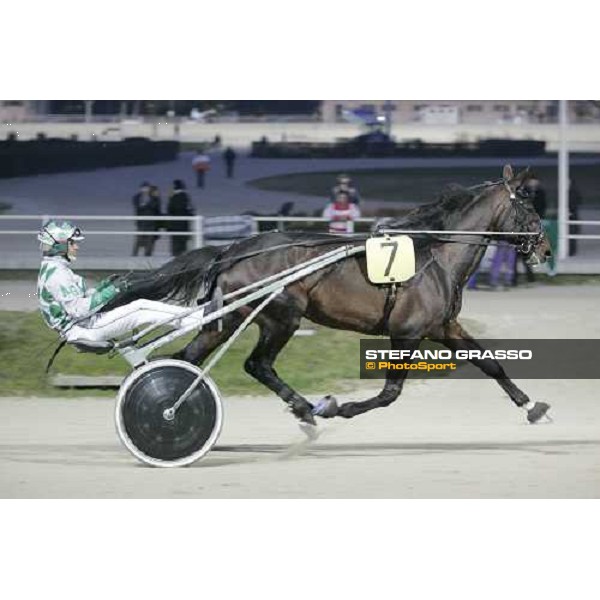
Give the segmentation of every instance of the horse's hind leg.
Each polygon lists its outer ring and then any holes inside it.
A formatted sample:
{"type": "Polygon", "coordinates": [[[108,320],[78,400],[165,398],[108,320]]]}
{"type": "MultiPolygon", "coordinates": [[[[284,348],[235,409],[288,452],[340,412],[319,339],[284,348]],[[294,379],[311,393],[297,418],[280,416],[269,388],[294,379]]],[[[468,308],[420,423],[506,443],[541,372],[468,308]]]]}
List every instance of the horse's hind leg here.
{"type": "Polygon", "coordinates": [[[173,357],[182,360],[198,365],[203,363],[206,358],[218,347],[228,339],[242,321],[242,317],[234,313],[223,318],[223,326],[222,331],[216,331],[207,330],[201,332],[181,350],[173,355],[173,357]]]}
{"type": "MultiPolygon", "coordinates": [[[[488,376],[494,378],[501,387],[509,396],[513,403],[527,411],[527,418],[530,423],[536,423],[549,411],[550,405],[544,402],[532,402],[526,394],[509,379],[499,362],[494,359],[480,359],[474,358],[469,361],[479,368],[488,376]]],[[[452,350],[476,350],[481,351],[485,349],[456,321],[452,321],[444,327],[444,338],[438,340],[452,350]]]]}
{"type": "Polygon", "coordinates": [[[260,334],[258,342],[244,365],[246,372],[262,383],[286,402],[295,416],[304,422],[314,425],[315,421],[312,412],[313,406],[304,398],[283,381],[278,375],[273,366],[275,360],[283,348],[291,338],[299,326],[301,318],[299,314],[287,315],[280,319],[263,315],[257,320],[260,330],[260,334]]]}
{"type": "MultiPolygon", "coordinates": [[[[374,409],[388,406],[396,400],[401,393],[404,383],[408,374],[408,370],[394,370],[388,369],[386,375],[386,382],[381,392],[376,396],[365,401],[344,403],[340,406],[336,415],[346,418],[350,418],[374,409]]],[[[391,347],[395,350],[415,350],[420,345],[420,340],[409,339],[411,340],[392,339],[391,347]]]]}

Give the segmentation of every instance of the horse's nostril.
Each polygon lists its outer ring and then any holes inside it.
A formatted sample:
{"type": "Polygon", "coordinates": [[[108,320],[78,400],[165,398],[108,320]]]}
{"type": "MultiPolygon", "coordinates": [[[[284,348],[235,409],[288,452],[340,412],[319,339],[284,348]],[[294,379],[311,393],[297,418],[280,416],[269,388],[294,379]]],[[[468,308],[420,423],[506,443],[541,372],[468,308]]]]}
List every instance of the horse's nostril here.
{"type": "Polygon", "coordinates": [[[549,248],[545,253],[545,257],[548,258],[552,256],[552,252],[549,248]]]}

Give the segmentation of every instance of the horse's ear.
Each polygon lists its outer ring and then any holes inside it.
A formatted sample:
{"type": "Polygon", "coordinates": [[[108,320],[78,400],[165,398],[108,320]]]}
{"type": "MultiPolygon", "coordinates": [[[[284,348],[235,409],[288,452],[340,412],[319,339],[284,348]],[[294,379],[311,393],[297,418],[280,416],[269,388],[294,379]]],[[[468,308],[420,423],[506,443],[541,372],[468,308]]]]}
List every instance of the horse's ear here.
{"type": "Polygon", "coordinates": [[[517,187],[524,185],[527,181],[531,179],[535,179],[535,176],[530,167],[527,167],[521,172],[516,176],[515,181],[517,187]]]}
{"type": "Polygon", "coordinates": [[[512,167],[508,164],[506,164],[503,169],[503,179],[507,181],[510,181],[513,177],[514,176],[512,167]]]}

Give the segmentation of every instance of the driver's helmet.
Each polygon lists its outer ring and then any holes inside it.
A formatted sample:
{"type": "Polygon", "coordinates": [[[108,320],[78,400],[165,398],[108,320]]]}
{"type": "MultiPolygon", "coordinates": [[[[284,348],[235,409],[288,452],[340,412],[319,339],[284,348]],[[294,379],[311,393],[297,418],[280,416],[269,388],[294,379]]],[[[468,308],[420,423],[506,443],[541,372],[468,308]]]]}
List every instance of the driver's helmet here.
{"type": "Polygon", "coordinates": [[[45,256],[68,255],[68,243],[71,241],[80,241],[85,238],[81,233],[80,229],[68,221],[50,220],[43,225],[41,230],[36,238],[41,242],[41,248],[45,256]]]}

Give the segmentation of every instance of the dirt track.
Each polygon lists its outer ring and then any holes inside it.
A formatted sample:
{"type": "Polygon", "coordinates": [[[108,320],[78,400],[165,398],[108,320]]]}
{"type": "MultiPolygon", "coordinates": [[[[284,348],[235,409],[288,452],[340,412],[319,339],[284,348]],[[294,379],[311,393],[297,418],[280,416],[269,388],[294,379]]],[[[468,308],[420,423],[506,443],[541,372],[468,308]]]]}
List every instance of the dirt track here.
{"type": "MultiPolygon", "coordinates": [[[[400,400],[390,407],[348,421],[336,420],[321,423],[322,435],[316,442],[308,445],[291,416],[283,412],[281,402],[275,398],[225,398],[225,426],[215,449],[204,459],[188,468],[171,470],[147,468],[137,463],[119,443],[113,427],[113,402],[103,399],[80,400],[0,398],[0,497],[86,497],[355,498],[372,497],[427,498],[499,497],[503,498],[600,497],[600,405],[597,380],[533,380],[518,382],[532,398],[549,400],[555,423],[531,426],[491,379],[471,381],[411,381],[400,400]]],[[[599,286],[522,289],[504,293],[469,293],[463,313],[467,321],[491,337],[600,337],[600,325],[596,315],[599,286]]],[[[367,397],[364,389],[355,398],[367,397]]]]}

